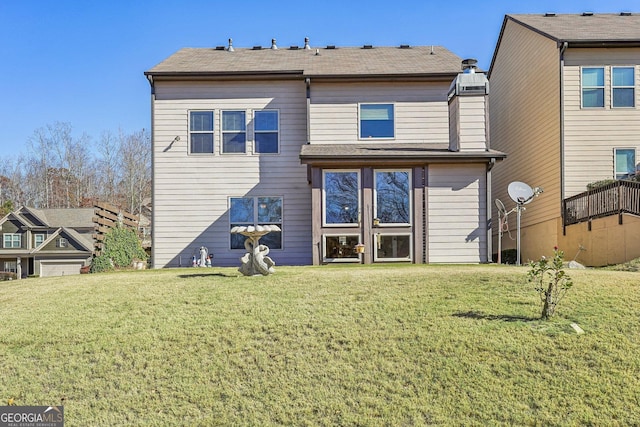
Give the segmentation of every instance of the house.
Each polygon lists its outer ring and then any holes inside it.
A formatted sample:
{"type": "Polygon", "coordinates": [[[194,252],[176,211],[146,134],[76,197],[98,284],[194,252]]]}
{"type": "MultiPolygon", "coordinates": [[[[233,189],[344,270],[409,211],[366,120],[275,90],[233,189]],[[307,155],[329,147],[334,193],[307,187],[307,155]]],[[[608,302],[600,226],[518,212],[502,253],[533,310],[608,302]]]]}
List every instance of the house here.
{"type": "Polygon", "coordinates": [[[491,167],[506,155],[489,148],[486,106],[488,83],[484,73],[461,72],[461,59],[440,46],[357,47],[311,46],[278,48],[273,39],[271,47],[236,48],[232,45],[180,50],[145,73],[151,85],[153,160],[153,224],[152,263],[155,268],[191,265],[203,245],[214,257],[214,265],[235,266],[245,251],[243,237],[229,232],[235,226],[276,225],[282,230],[263,236],[261,242],[270,248],[270,256],[279,265],[304,265],[341,262],[486,263],[490,253],[489,211],[491,167]]]}
{"type": "MultiPolygon", "coordinates": [[[[563,249],[569,259],[577,255],[579,261],[591,265],[613,264],[640,256],[640,207],[619,205],[617,200],[638,200],[638,189],[626,181],[606,189],[608,196],[601,192],[585,193],[588,184],[598,181],[619,179],[634,175],[637,169],[640,144],[640,110],[638,104],[638,91],[640,64],[640,15],[631,13],[609,14],[549,14],[505,16],[489,72],[490,88],[490,129],[492,148],[509,153],[509,160],[498,164],[494,170],[492,194],[506,205],[508,211],[514,204],[508,196],[508,183],[518,181],[544,189],[544,193],[527,205],[521,221],[521,248],[523,261],[551,254],[555,245],[563,249]]],[[[503,247],[514,247],[515,241],[503,237],[503,247]]],[[[509,228],[515,232],[515,214],[509,217],[509,228]]],[[[497,237],[498,224],[494,221],[494,242],[497,237]]]]}
{"type": "Polygon", "coordinates": [[[0,219],[0,233],[2,237],[2,245],[0,249],[0,268],[4,271],[15,273],[18,278],[30,276],[57,276],[79,274],[80,268],[90,263],[94,248],[94,242],[92,236],[94,229],[93,217],[94,209],[37,209],[22,207],[0,219]]]}

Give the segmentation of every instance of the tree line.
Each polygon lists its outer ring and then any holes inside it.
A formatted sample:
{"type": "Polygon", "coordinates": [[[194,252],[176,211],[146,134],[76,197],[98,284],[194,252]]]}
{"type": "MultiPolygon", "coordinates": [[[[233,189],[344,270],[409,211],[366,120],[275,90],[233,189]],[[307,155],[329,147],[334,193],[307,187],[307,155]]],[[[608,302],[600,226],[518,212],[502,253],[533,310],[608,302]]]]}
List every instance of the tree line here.
{"type": "Polygon", "coordinates": [[[84,133],[78,137],[73,136],[71,123],[65,122],[54,122],[36,130],[26,143],[26,152],[10,157],[3,155],[0,159],[0,217],[20,206],[25,206],[39,209],[92,207],[98,201],[110,203],[134,214],[139,214],[151,196],[151,136],[145,129],[131,133],[104,131],[96,141],[84,133]]]}

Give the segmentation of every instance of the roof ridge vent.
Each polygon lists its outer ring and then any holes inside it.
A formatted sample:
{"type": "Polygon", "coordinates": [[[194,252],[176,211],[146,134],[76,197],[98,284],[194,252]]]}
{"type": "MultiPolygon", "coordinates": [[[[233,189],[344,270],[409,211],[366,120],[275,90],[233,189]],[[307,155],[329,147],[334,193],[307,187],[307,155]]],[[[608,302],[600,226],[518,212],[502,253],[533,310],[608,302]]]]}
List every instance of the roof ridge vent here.
{"type": "Polygon", "coordinates": [[[226,47],[224,46],[217,46],[216,45],[215,50],[221,51],[226,50],[226,47]]]}
{"type": "Polygon", "coordinates": [[[292,45],[288,48],[291,50],[298,50],[299,48],[300,47],[296,45],[292,45]]]}
{"type": "Polygon", "coordinates": [[[276,44],[276,39],[274,38],[272,38],[271,43],[271,49],[273,50],[277,50],[278,48],[276,44]]]}
{"type": "Polygon", "coordinates": [[[336,46],[334,45],[328,45],[327,44],[326,49],[336,49],[336,46]]]}
{"type": "Polygon", "coordinates": [[[550,12],[548,12],[544,14],[544,17],[556,17],[556,13],[550,12]]]}
{"type": "Polygon", "coordinates": [[[262,46],[258,45],[254,46],[253,45],[252,50],[261,50],[262,48],[262,46]]]}
{"type": "Polygon", "coordinates": [[[398,47],[401,49],[409,49],[412,47],[408,44],[402,44],[398,47]]]}
{"type": "Polygon", "coordinates": [[[235,51],[234,50],[232,43],[233,43],[232,38],[229,38],[228,41],[228,46],[227,51],[231,52],[235,51]]]}
{"type": "Polygon", "coordinates": [[[620,13],[620,16],[632,16],[632,13],[628,11],[624,11],[620,13]]]}
{"type": "Polygon", "coordinates": [[[304,48],[302,49],[309,50],[311,49],[309,43],[309,37],[305,37],[304,42],[304,48]]]}
{"type": "Polygon", "coordinates": [[[594,14],[593,12],[587,11],[585,12],[584,13],[583,11],[582,16],[593,16],[594,14]]]}
{"type": "Polygon", "coordinates": [[[363,49],[373,49],[373,45],[368,44],[364,44],[366,45],[363,45],[363,49]]]}

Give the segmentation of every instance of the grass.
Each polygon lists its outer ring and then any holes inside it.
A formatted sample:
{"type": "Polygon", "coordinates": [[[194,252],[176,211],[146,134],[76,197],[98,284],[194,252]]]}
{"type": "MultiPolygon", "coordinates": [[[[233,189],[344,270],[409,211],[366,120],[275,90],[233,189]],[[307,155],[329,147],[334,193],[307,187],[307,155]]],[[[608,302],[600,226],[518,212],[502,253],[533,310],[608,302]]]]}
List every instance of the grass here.
{"type": "Polygon", "coordinates": [[[371,266],[280,267],[273,277],[242,277],[233,268],[152,270],[3,282],[0,295],[0,405],[12,397],[17,405],[64,405],[66,426],[282,425],[481,425],[640,425],[640,321],[640,276],[636,273],[600,270],[570,271],[575,283],[551,322],[539,321],[538,295],[526,281],[526,267],[377,265],[371,266]],[[569,325],[576,321],[586,332],[578,336],[569,325]]]}

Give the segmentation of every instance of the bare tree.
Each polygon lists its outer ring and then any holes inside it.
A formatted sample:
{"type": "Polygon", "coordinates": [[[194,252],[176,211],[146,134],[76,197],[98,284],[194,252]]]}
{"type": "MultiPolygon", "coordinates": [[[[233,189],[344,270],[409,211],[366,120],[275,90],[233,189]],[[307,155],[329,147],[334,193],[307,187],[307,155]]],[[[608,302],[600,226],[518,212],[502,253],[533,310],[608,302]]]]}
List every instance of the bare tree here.
{"type": "Polygon", "coordinates": [[[123,192],[126,197],[125,202],[125,208],[130,212],[136,214],[141,212],[145,198],[150,197],[151,189],[151,140],[149,132],[143,129],[141,131],[135,132],[121,139],[120,154],[122,180],[121,181],[123,192]]]}
{"type": "Polygon", "coordinates": [[[111,131],[104,131],[101,135],[97,148],[97,152],[100,156],[97,162],[98,173],[96,194],[103,200],[119,205],[121,204],[115,201],[120,199],[120,195],[118,191],[118,183],[120,180],[120,139],[116,138],[111,131]]]}
{"type": "Polygon", "coordinates": [[[98,200],[106,201],[134,213],[139,213],[146,199],[150,197],[151,187],[151,146],[149,133],[145,129],[129,134],[120,131],[117,137],[110,132],[104,132],[94,150],[90,137],[86,134],[74,138],[70,123],[56,122],[35,130],[27,145],[27,153],[17,159],[6,157],[0,158],[0,205],[7,200],[16,206],[23,205],[39,208],[66,208],[91,206],[98,200]]]}

